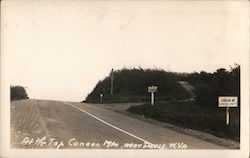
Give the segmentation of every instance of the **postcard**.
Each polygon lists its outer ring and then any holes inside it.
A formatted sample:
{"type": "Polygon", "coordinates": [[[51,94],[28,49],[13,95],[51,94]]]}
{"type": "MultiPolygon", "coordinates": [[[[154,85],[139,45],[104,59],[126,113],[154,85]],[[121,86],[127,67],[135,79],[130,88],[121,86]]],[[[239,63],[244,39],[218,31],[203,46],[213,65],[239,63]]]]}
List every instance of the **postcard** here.
{"type": "Polygon", "coordinates": [[[1,0],[1,7],[1,140],[0,157],[155,157],[249,157],[249,1],[215,1],[211,0],[183,1],[126,1],[44,0],[1,0]]]}

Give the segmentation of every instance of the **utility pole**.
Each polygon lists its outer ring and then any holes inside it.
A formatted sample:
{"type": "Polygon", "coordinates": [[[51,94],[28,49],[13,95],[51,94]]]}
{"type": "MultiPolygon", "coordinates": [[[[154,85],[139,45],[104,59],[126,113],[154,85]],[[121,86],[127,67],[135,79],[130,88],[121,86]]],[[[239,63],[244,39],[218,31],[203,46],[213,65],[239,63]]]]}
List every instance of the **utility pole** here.
{"type": "Polygon", "coordinates": [[[113,95],[113,83],[114,77],[113,73],[113,69],[112,67],[111,74],[111,89],[110,94],[113,95]]]}

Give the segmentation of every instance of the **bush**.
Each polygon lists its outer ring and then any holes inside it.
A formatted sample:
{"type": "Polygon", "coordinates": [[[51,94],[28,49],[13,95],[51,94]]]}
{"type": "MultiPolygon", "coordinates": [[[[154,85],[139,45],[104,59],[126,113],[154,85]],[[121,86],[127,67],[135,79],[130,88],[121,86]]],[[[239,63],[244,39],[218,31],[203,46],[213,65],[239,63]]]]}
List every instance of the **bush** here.
{"type": "Polygon", "coordinates": [[[145,70],[140,68],[138,69],[134,68],[130,69],[123,68],[125,69],[114,71],[114,90],[113,88],[114,95],[110,96],[111,79],[110,75],[103,80],[98,82],[96,86],[90,94],[86,97],[86,102],[99,102],[100,98],[100,94],[104,94],[103,101],[106,102],[124,102],[129,101],[133,102],[138,101],[145,101],[150,98],[147,87],[154,85],[158,86],[158,90],[155,94],[155,97],[159,100],[167,100],[178,99],[178,100],[190,98],[190,95],[178,82],[176,73],[168,72],[158,69],[147,69],[145,70]]]}
{"type": "Polygon", "coordinates": [[[11,95],[10,93],[11,99],[11,101],[14,100],[28,99],[28,94],[26,92],[25,88],[21,86],[12,86],[10,87],[10,91],[11,95]]]}
{"type": "Polygon", "coordinates": [[[205,107],[214,107],[218,106],[218,97],[221,96],[237,96],[239,100],[238,105],[240,108],[240,66],[236,64],[235,63],[235,67],[231,67],[231,71],[227,71],[223,68],[218,69],[216,72],[212,73],[207,73],[205,72],[188,74],[183,80],[185,80],[192,84],[195,88],[196,89],[194,92],[196,96],[196,100],[199,105],[205,107]]]}

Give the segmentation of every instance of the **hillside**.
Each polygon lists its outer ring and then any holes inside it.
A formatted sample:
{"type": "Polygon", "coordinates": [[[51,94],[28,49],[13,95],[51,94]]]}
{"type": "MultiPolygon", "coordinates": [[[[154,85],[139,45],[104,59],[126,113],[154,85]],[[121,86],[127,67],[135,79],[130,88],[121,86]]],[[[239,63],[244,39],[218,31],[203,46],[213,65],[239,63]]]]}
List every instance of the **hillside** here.
{"type": "MultiPolygon", "coordinates": [[[[111,91],[111,74],[107,76],[104,80],[98,82],[96,86],[93,90],[87,97],[85,101],[89,102],[100,103],[100,94],[103,94],[103,102],[145,102],[150,100],[150,95],[147,91],[148,86],[152,86],[153,85],[158,86],[158,91],[155,93],[156,101],[168,101],[183,100],[187,99],[194,98],[199,106],[213,107],[217,107],[218,96],[237,96],[240,98],[240,66],[236,63],[229,71],[223,68],[219,68],[213,73],[209,73],[202,71],[199,73],[195,72],[191,73],[181,73],[167,72],[163,70],[159,69],[127,69],[117,70],[113,72],[113,96],[110,95],[111,91]],[[193,87],[191,93],[188,89],[187,85],[193,87]]],[[[239,101],[239,107],[240,105],[240,100],[239,101]]]]}
{"type": "Polygon", "coordinates": [[[123,68],[125,69],[113,71],[114,78],[113,83],[113,95],[110,94],[111,88],[111,75],[107,76],[104,80],[98,82],[96,86],[90,94],[86,98],[85,102],[93,102],[97,103],[100,102],[100,94],[103,94],[103,102],[141,102],[150,100],[150,95],[147,90],[148,86],[152,86],[153,85],[158,86],[158,90],[155,94],[156,100],[178,100],[187,99],[191,97],[189,93],[181,86],[177,79],[176,74],[171,72],[167,72],[163,70],[155,69],[129,69],[123,68]]]}
{"type": "Polygon", "coordinates": [[[194,100],[189,99],[185,101],[158,102],[152,107],[149,102],[142,105],[135,106],[131,106],[127,111],[142,116],[149,117],[156,120],[169,123],[186,128],[191,129],[207,132],[212,134],[223,138],[227,138],[235,140],[239,142],[240,140],[240,113],[241,109],[240,90],[240,65],[236,64],[229,70],[222,68],[218,68],[214,73],[209,73],[202,71],[199,73],[196,72],[188,74],[176,74],[180,83],[188,90],[192,92],[194,100]],[[233,96],[238,97],[238,103],[237,107],[230,108],[230,123],[226,126],[225,119],[225,109],[227,108],[218,107],[218,96],[233,96]]]}

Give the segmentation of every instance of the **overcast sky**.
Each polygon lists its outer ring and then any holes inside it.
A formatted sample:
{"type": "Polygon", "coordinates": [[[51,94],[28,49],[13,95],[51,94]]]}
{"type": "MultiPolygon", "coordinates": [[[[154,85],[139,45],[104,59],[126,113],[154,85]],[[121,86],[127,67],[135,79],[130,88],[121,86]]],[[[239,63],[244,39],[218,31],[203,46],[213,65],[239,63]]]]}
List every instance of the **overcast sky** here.
{"type": "Polygon", "coordinates": [[[169,71],[184,72],[191,72],[204,70],[210,72],[222,67],[229,69],[229,65],[240,63],[241,29],[241,10],[244,3],[235,1],[209,1],[171,1],[167,2],[137,1],[133,2],[125,1],[116,2],[108,1],[104,2],[76,1],[14,1],[4,2],[2,11],[3,39],[4,56],[7,62],[10,84],[26,86],[30,98],[76,101],[82,101],[92,90],[98,81],[104,79],[110,72],[112,68],[119,69],[124,67],[161,68],[169,71]]]}

